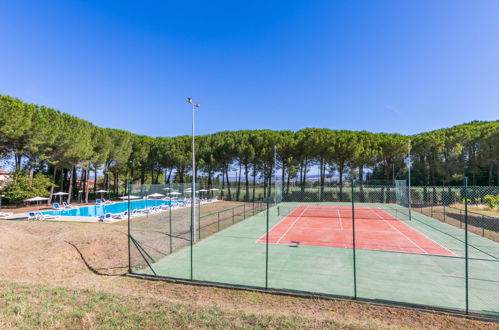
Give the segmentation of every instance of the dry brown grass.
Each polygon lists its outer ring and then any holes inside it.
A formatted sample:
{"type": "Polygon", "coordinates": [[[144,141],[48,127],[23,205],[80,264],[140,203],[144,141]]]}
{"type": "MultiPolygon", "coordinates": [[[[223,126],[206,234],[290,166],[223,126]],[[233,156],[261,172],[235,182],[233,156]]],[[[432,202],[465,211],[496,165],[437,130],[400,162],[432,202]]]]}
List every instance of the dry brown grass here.
{"type": "MultiPolygon", "coordinates": [[[[428,216],[456,227],[464,229],[464,210],[463,210],[441,206],[425,206],[427,207],[414,208],[414,210],[428,216]]],[[[468,218],[468,231],[480,236],[485,237],[496,242],[499,242],[499,218],[484,217],[474,214],[470,214],[468,218]]]]}
{"type": "MultiPolygon", "coordinates": [[[[160,327],[166,323],[176,327],[218,327],[329,328],[364,328],[499,329],[497,324],[420,311],[391,307],[384,307],[348,301],[299,298],[244,291],[135,279],[123,276],[127,271],[127,222],[111,224],[26,221],[10,221],[0,220],[0,278],[3,282],[0,286],[0,312],[2,316],[0,323],[3,327],[95,327],[101,324],[129,327],[133,326],[160,327]],[[56,308],[73,311],[58,319],[47,319],[45,324],[25,323],[16,311],[39,313],[49,304],[56,308]],[[103,315],[104,311],[120,316],[110,321],[103,315]],[[87,301],[103,301],[95,306],[87,301]],[[128,308],[135,317],[126,316],[128,308]],[[54,290],[62,290],[60,294],[54,294],[54,290]],[[206,317],[212,323],[203,323],[206,317]],[[141,323],[149,318],[151,323],[141,323]],[[156,310],[164,313],[155,315],[156,310]],[[183,310],[178,316],[176,310],[183,310]],[[119,308],[120,302],[126,307],[119,308]],[[18,298],[24,303],[16,303],[18,298]]],[[[234,203],[221,202],[212,204],[203,210],[203,214],[235,205],[234,203]]]]}

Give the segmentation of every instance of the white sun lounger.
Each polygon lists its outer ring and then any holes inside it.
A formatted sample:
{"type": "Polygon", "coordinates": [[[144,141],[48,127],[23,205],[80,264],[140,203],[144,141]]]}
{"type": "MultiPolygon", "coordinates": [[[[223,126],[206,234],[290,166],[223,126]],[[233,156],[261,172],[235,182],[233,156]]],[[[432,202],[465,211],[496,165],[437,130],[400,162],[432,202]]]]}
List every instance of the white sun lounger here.
{"type": "Polygon", "coordinates": [[[34,219],[39,220],[50,220],[57,219],[60,217],[57,215],[44,214],[41,212],[35,212],[35,216],[34,219]]]}

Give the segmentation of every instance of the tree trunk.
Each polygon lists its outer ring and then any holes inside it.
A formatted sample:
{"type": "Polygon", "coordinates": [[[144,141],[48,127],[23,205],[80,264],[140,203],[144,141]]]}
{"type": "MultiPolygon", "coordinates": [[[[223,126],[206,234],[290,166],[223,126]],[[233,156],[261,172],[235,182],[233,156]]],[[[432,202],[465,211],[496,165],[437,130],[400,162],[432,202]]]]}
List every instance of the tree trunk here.
{"type": "Polygon", "coordinates": [[[29,169],[29,174],[30,182],[33,179],[35,167],[36,162],[36,158],[34,157],[30,157],[29,164],[30,162],[29,169]]]}
{"type": "Polygon", "coordinates": [[[363,182],[363,167],[361,164],[358,169],[359,170],[358,174],[359,172],[360,192],[360,201],[363,202],[365,201],[364,197],[363,182]]]}
{"type": "Polygon", "coordinates": [[[73,185],[73,190],[72,192],[74,198],[75,194],[75,189],[77,194],[78,189],[77,182],[77,170],[76,166],[73,166],[73,172],[72,177],[73,185]]]}
{"type": "Polygon", "coordinates": [[[240,161],[239,163],[239,172],[237,186],[236,200],[239,201],[240,194],[241,182],[241,173],[242,165],[240,161]]]}
{"type": "Polygon", "coordinates": [[[114,195],[117,196],[118,196],[119,190],[118,192],[119,184],[118,171],[116,170],[113,175],[114,177],[114,195]]]}
{"type": "Polygon", "coordinates": [[[256,177],[257,173],[256,171],[256,167],[257,166],[253,165],[253,184],[252,199],[253,203],[255,201],[255,197],[256,183],[256,177]]]}
{"type": "Polygon", "coordinates": [[[226,165],[226,169],[225,169],[227,184],[228,191],[228,195],[229,199],[227,200],[232,200],[230,184],[228,171],[228,167],[230,166],[226,165]]]}
{"type": "Polygon", "coordinates": [[[223,166],[222,169],[222,183],[221,192],[222,200],[224,200],[224,196],[225,182],[225,166],[223,166]]]}
{"type": "Polygon", "coordinates": [[[301,189],[302,195],[304,191],[303,184],[303,162],[301,162],[300,165],[300,169],[299,180],[301,188],[301,189]]]}
{"type": "Polygon", "coordinates": [[[17,152],[14,154],[15,158],[15,168],[16,172],[20,172],[21,168],[22,160],[22,154],[21,154],[17,152]]]}
{"type": "Polygon", "coordinates": [[[171,181],[171,176],[173,169],[174,168],[170,168],[167,179],[167,181],[168,185],[171,181]]]}
{"type": "Polygon", "coordinates": [[[308,160],[306,157],[305,159],[303,173],[303,177],[302,188],[304,192],[304,190],[306,185],[307,169],[308,160]]]}
{"type": "Polygon", "coordinates": [[[144,185],[145,181],[145,168],[143,167],[141,167],[140,181],[141,185],[144,185]]]}
{"type": "Polygon", "coordinates": [[[489,166],[488,180],[488,184],[489,186],[493,186],[493,180],[494,182],[493,177],[494,173],[493,172],[493,168],[494,164],[491,162],[489,166]]]}
{"type": "Polygon", "coordinates": [[[107,160],[104,165],[104,171],[103,169],[104,175],[104,190],[110,191],[109,190],[109,179],[108,168],[109,164],[107,160]]]}
{"type": "MultiPolygon", "coordinates": [[[[51,202],[52,204],[52,200],[54,191],[54,187],[53,185],[50,189],[50,194],[48,204],[49,206],[51,202]]],[[[54,167],[53,180],[52,180],[54,184],[56,181],[57,167],[58,166],[54,167]]]]}
{"type": "Polygon", "coordinates": [[[156,172],[156,176],[155,183],[158,184],[159,184],[159,177],[162,173],[161,169],[158,169],[156,172]]]}
{"type": "Polygon", "coordinates": [[[244,200],[247,202],[249,201],[249,179],[248,166],[248,162],[245,162],[245,189],[246,191],[244,200]]]}
{"type": "Polygon", "coordinates": [[[212,189],[212,171],[210,170],[208,170],[208,178],[207,185],[208,193],[211,199],[213,192],[214,191],[209,189],[212,189]]]}
{"type": "Polygon", "coordinates": [[[74,169],[74,165],[71,165],[69,181],[68,193],[67,202],[70,203],[72,198],[73,183],[74,169]]]}
{"type": "Polygon", "coordinates": [[[60,184],[59,191],[64,191],[65,186],[65,182],[67,175],[67,169],[63,168],[65,169],[62,169],[62,171],[60,179],[60,184]]]}
{"type": "Polygon", "coordinates": [[[362,189],[363,185],[363,167],[361,164],[358,169],[358,173],[359,177],[360,188],[362,189]]]}
{"type": "Polygon", "coordinates": [[[340,202],[344,201],[343,200],[343,178],[344,166],[343,164],[338,167],[339,175],[340,194],[340,202]]]}
{"type": "Polygon", "coordinates": [[[262,173],[263,172],[264,187],[264,191],[263,198],[265,199],[267,196],[267,172],[266,165],[264,165],[263,169],[262,173]]]}
{"type": "Polygon", "coordinates": [[[319,167],[320,172],[319,170],[320,175],[319,180],[321,186],[320,188],[321,194],[320,199],[321,201],[324,200],[324,187],[326,180],[326,169],[324,166],[324,157],[321,157],[321,159],[319,167]]]}
{"type": "Polygon", "coordinates": [[[290,177],[289,168],[287,172],[286,185],[286,195],[289,196],[290,181],[290,177]]]}
{"type": "Polygon", "coordinates": [[[94,197],[96,193],[97,177],[97,166],[95,166],[94,169],[94,184],[93,189],[94,197]]]}
{"type": "Polygon", "coordinates": [[[86,174],[85,191],[85,203],[88,204],[89,190],[90,190],[89,187],[90,172],[90,168],[86,170],[86,174]]]}
{"type": "Polygon", "coordinates": [[[82,168],[80,177],[80,181],[78,186],[78,190],[85,190],[86,174],[86,170],[82,168]]]}

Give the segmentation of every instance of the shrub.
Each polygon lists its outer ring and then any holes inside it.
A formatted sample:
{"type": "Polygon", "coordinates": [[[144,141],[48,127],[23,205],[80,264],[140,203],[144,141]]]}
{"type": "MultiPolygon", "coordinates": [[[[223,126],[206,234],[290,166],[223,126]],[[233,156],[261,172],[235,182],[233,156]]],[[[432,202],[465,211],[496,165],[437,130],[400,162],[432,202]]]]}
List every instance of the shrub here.
{"type": "Polygon", "coordinates": [[[495,195],[488,194],[483,197],[484,204],[485,203],[489,209],[493,209],[499,206],[499,195],[493,196],[495,195]]]}
{"type": "Polygon", "coordinates": [[[16,173],[14,176],[13,181],[8,184],[5,188],[4,193],[6,198],[10,203],[15,204],[21,204],[24,199],[31,198],[37,196],[44,197],[50,195],[48,190],[53,184],[50,179],[42,174],[36,174],[31,181],[29,176],[25,174],[21,173],[16,173]]]}
{"type": "MultiPolygon", "coordinates": [[[[468,198],[466,200],[467,204],[471,204],[472,203],[472,199],[468,198]]],[[[462,197],[461,204],[465,204],[465,199],[463,198],[462,197]]]]}

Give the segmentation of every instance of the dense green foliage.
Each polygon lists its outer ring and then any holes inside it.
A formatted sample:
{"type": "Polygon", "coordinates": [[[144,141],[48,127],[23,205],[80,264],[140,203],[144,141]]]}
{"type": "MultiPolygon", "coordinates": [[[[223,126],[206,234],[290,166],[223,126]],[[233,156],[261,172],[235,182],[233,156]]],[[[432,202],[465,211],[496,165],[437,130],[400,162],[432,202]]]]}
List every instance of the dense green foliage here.
{"type": "Polygon", "coordinates": [[[499,195],[493,196],[495,195],[487,194],[489,195],[485,195],[483,199],[485,203],[489,209],[494,209],[498,207],[499,207],[499,195]]]}
{"type": "MultiPolygon", "coordinates": [[[[311,168],[317,166],[320,172],[320,183],[324,184],[332,172],[338,173],[340,182],[348,176],[372,183],[378,180],[390,181],[394,178],[407,178],[406,159],[409,139],[412,141],[413,167],[413,184],[437,185],[450,184],[461,184],[464,176],[468,176],[472,185],[499,185],[499,121],[485,122],[478,121],[453,127],[409,136],[394,134],[308,128],[296,132],[288,131],[256,130],[228,131],[197,137],[196,141],[198,170],[196,174],[205,186],[222,183],[234,191],[249,191],[249,185],[257,180],[267,182],[272,174],[274,146],[277,147],[277,167],[285,182],[306,182],[311,168]],[[238,174],[238,183],[228,182],[229,173],[238,174]]],[[[88,180],[97,177],[98,170],[105,173],[100,183],[102,188],[116,191],[120,187],[125,188],[127,179],[139,183],[188,182],[191,176],[190,169],[191,148],[189,136],[182,136],[169,138],[141,136],[122,130],[100,128],[86,121],[43,106],[24,103],[20,100],[6,96],[0,96],[0,155],[6,159],[14,159],[16,171],[24,171],[30,179],[37,173],[44,173],[63,190],[72,192],[73,197],[79,189],[88,197],[88,180]]]]}
{"type": "Polygon", "coordinates": [[[7,198],[11,203],[18,204],[22,203],[24,199],[30,198],[35,196],[46,197],[49,195],[48,190],[53,184],[49,178],[41,173],[38,173],[31,179],[26,175],[18,173],[14,176],[14,180],[8,184],[5,188],[4,193],[7,198]]]}

